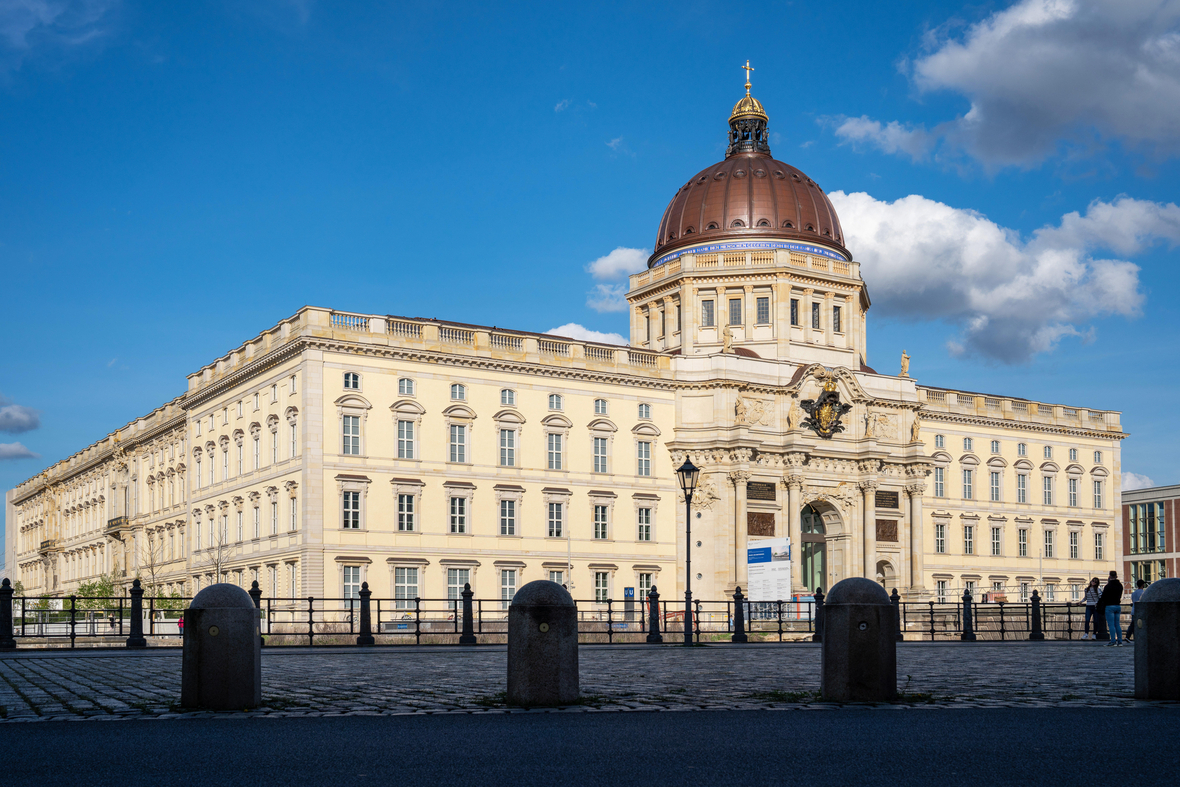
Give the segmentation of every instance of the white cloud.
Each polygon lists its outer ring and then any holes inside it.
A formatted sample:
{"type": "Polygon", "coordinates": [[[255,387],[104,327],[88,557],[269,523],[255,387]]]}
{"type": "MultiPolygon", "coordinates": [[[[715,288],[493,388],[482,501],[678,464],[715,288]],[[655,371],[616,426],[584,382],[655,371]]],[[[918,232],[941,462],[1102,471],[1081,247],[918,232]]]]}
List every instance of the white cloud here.
{"type": "Polygon", "coordinates": [[[837,132],[849,142],[868,142],[888,152],[912,155],[922,138],[948,158],[964,152],[991,167],[1032,165],[1064,148],[1082,149],[1098,140],[1113,140],[1163,157],[1180,153],[1180,0],[1022,0],[953,35],[947,33],[956,27],[949,24],[928,36],[930,52],[913,60],[906,69],[921,93],[945,91],[962,95],[970,104],[970,110],[931,129],[913,129],[894,122],[883,125],[868,118],[847,119],[837,132]]]}
{"type": "Polygon", "coordinates": [[[0,443],[0,461],[5,460],[11,460],[27,458],[39,458],[40,455],[33,452],[19,442],[11,443],[0,443]]]}
{"type": "Polygon", "coordinates": [[[559,113],[568,108],[571,103],[571,99],[563,99],[556,104],[554,108],[555,113],[559,113]]]}
{"type": "Polygon", "coordinates": [[[37,429],[40,425],[40,419],[38,411],[28,407],[12,403],[0,396],[0,432],[19,433],[37,429]]]}
{"type": "Polygon", "coordinates": [[[960,335],[947,342],[952,352],[977,355],[1008,363],[1025,362],[1035,354],[1052,350],[1063,336],[1092,339],[1094,330],[1084,324],[1103,315],[1136,316],[1142,301],[1137,266],[1128,261],[1094,256],[1100,250],[1133,253],[1158,243],[1180,244],[1180,207],[1122,197],[1110,203],[1094,201],[1084,213],[1066,213],[1059,225],[1040,228],[1029,240],[973,211],[955,208],[914,194],[891,203],[877,200],[865,193],[846,194],[838,191],[829,195],[845,227],[847,245],[862,263],[862,272],[871,283],[876,311],[884,316],[912,320],[941,320],[960,328],[960,335]]]}
{"type": "Polygon", "coordinates": [[[617,345],[627,345],[627,340],[622,336],[616,333],[601,332],[588,329],[579,324],[573,323],[566,324],[549,330],[545,334],[560,336],[577,340],[617,345]]]}
{"type": "Polygon", "coordinates": [[[619,280],[645,269],[650,250],[619,247],[608,254],[600,257],[587,265],[586,269],[596,280],[603,281],[619,280]]]}
{"type": "Polygon", "coordinates": [[[620,136],[612,139],[606,142],[605,144],[614,151],[618,151],[621,147],[623,142],[623,137],[620,136]]]}
{"type": "Polygon", "coordinates": [[[622,312],[628,309],[626,298],[627,284],[597,284],[587,295],[586,306],[600,313],[611,312],[622,312]]]}
{"type": "Polygon", "coordinates": [[[6,55],[0,59],[0,65],[18,67],[27,54],[36,48],[60,50],[77,47],[105,37],[109,32],[109,14],[120,4],[119,0],[0,0],[0,54],[6,55]]]}
{"type": "Polygon", "coordinates": [[[855,144],[869,144],[891,154],[903,153],[916,161],[924,159],[930,154],[933,140],[924,128],[913,128],[904,126],[896,121],[884,125],[865,116],[857,118],[842,118],[834,133],[844,141],[855,144]]]}
{"type": "Polygon", "coordinates": [[[1150,488],[1156,486],[1155,482],[1148,476],[1136,473],[1123,471],[1122,476],[1122,483],[1121,490],[1128,491],[1139,489],[1150,488]]]}

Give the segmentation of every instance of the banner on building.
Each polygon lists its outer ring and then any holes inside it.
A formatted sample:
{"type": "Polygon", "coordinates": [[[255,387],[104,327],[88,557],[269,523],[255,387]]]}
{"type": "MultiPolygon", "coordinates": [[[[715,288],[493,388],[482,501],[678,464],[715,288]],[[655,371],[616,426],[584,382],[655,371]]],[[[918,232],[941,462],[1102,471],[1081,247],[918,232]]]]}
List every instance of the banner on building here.
{"type": "Polygon", "coordinates": [[[748,586],[746,596],[749,601],[768,601],[791,600],[791,547],[789,538],[773,538],[754,541],[747,551],[748,586]]]}

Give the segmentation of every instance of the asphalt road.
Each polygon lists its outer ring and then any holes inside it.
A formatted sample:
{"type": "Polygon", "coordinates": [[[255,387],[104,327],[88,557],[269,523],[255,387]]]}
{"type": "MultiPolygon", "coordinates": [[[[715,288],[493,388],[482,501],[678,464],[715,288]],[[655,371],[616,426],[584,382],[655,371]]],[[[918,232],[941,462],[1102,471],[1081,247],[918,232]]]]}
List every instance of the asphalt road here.
{"type": "Polygon", "coordinates": [[[650,785],[669,784],[722,785],[791,784],[824,785],[985,785],[1174,784],[1180,760],[1180,706],[1122,709],[1031,708],[1027,709],[660,712],[246,719],[0,724],[0,777],[5,785],[267,785],[490,784],[500,786],[573,784],[650,785]]]}

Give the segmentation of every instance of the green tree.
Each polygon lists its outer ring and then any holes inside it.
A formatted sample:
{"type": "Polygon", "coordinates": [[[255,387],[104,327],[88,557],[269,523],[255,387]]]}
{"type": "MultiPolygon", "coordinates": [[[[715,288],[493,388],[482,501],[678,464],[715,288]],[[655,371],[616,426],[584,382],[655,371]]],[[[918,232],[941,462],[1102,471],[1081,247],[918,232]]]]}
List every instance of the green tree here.
{"type": "Polygon", "coordinates": [[[14,594],[14,598],[19,597],[23,597],[25,592],[23,584],[21,580],[17,580],[13,586],[14,594]]]}
{"type": "Polygon", "coordinates": [[[81,583],[76,591],[77,601],[77,609],[82,610],[103,610],[116,605],[111,598],[116,596],[115,584],[113,574],[104,574],[91,581],[81,583]]]}

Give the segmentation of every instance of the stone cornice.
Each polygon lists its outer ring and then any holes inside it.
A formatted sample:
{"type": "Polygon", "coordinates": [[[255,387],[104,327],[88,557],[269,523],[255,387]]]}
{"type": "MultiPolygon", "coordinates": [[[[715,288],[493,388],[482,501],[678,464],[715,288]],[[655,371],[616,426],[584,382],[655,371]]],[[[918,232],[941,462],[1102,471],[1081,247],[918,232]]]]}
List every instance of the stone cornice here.
{"type": "Polygon", "coordinates": [[[1015,430],[1101,439],[1120,440],[1127,438],[1129,434],[1121,431],[1114,432],[1057,426],[1032,422],[995,419],[922,409],[923,420],[962,424],[974,426],[994,427],[1015,430]]]}

